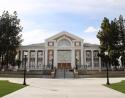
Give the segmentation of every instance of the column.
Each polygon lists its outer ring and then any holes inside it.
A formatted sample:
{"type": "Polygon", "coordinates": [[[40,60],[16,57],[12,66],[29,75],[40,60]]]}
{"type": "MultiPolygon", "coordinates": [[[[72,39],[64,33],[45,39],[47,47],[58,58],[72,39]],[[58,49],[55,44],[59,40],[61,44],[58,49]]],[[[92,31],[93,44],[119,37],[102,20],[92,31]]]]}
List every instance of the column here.
{"type": "MultiPolygon", "coordinates": [[[[23,62],[23,58],[22,60],[23,57],[22,58],[23,55],[23,53],[21,49],[20,51],[20,58],[21,62],[22,62],[23,62]]],[[[20,67],[20,68],[24,68],[23,67],[22,63],[21,64],[20,67]]]]}
{"type": "MultiPolygon", "coordinates": [[[[99,56],[99,72],[101,72],[101,58],[99,56]]],[[[100,51],[99,52],[100,54],[100,51]]]]}
{"type": "Polygon", "coordinates": [[[73,69],[75,66],[75,51],[76,50],[72,49],[72,53],[71,57],[72,55],[71,60],[71,65],[73,69]]]}
{"type": "Polygon", "coordinates": [[[83,49],[81,49],[81,64],[83,67],[83,49]]]}
{"type": "Polygon", "coordinates": [[[45,53],[45,67],[47,65],[48,57],[47,53],[48,55],[48,50],[46,48],[45,53]]]}
{"type": "Polygon", "coordinates": [[[88,65],[86,63],[86,50],[84,50],[84,65],[88,65]]]}
{"type": "Polygon", "coordinates": [[[53,56],[54,60],[54,65],[53,66],[57,68],[58,67],[57,56],[57,42],[58,41],[54,40],[54,56],[53,54],[54,58],[53,56]]]}
{"type": "Polygon", "coordinates": [[[84,48],[83,43],[83,39],[81,42],[81,65],[85,65],[84,64],[83,58],[84,60],[83,54],[84,56],[83,50],[84,48]]]}
{"type": "Polygon", "coordinates": [[[38,68],[37,63],[37,50],[35,50],[35,68],[37,69],[38,68]]]}
{"type": "Polygon", "coordinates": [[[43,51],[42,59],[43,57],[42,69],[45,65],[45,50],[41,50],[43,51]]]}
{"type": "Polygon", "coordinates": [[[91,54],[92,58],[91,56],[92,62],[92,71],[94,69],[94,65],[93,58],[93,50],[91,50],[91,52],[92,56],[91,54]]]}
{"type": "Polygon", "coordinates": [[[28,50],[27,61],[27,66],[26,64],[27,68],[27,71],[31,70],[30,69],[29,65],[30,67],[30,50],[28,50]]]}
{"type": "Polygon", "coordinates": [[[89,68],[88,65],[88,64],[86,60],[86,50],[84,50],[84,65],[86,66],[84,66],[87,70],[89,68]]]}
{"type": "Polygon", "coordinates": [[[57,49],[54,49],[54,67],[58,68],[57,67],[57,49]]]}

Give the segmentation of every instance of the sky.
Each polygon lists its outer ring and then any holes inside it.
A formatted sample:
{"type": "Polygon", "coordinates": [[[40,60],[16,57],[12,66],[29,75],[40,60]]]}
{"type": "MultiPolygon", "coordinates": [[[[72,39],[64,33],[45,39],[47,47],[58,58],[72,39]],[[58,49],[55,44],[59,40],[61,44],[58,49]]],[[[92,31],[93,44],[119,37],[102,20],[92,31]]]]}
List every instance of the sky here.
{"type": "Polygon", "coordinates": [[[23,31],[21,32],[23,41],[22,44],[23,45],[38,43],[41,43],[45,41],[45,39],[58,33],[64,31],[74,34],[84,39],[85,42],[95,44],[99,44],[99,40],[96,37],[97,34],[100,28],[101,23],[104,17],[106,17],[112,20],[119,17],[119,15],[121,15],[125,16],[125,0],[0,0],[0,16],[4,10],[8,11],[12,14],[16,10],[18,14],[18,17],[21,21],[21,26],[23,27],[23,31]]]}

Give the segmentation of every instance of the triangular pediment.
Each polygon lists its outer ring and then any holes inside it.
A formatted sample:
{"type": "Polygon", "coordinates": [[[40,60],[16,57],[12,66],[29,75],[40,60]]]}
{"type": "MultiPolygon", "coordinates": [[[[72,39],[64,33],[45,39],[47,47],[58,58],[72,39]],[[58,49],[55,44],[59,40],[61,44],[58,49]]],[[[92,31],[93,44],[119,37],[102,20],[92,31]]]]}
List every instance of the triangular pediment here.
{"type": "Polygon", "coordinates": [[[45,40],[57,40],[63,37],[69,38],[71,40],[83,40],[83,39],[77,36],[65,31],[63,31],[45,40]]]}

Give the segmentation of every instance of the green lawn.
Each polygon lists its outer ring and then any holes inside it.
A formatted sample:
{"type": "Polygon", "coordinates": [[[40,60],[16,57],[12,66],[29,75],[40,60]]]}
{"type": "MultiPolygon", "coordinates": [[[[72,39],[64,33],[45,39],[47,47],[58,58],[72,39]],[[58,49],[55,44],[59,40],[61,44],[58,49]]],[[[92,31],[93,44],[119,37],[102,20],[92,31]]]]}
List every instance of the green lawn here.
{"type": "Polygon", "coordinates": [[[10,83],[9,81],[1,80],[0,81],[0,97],[1,97],[8,94],[20,89],[26,86],[23,86],[25,85],[14,83],[10,83]]]}
{"type": "Polygon", "coordinates": [[[123,81],[117,83],[113,83],[110,85],[104,85],[106,86],[113,89],[123,93],[125,93],[125,80],[121,80],[123,81]]]}

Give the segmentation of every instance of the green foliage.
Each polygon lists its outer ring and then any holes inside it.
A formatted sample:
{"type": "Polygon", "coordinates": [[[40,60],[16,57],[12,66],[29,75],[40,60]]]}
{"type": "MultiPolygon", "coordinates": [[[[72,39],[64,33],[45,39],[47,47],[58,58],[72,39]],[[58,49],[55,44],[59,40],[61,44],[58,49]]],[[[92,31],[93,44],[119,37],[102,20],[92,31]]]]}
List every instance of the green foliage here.
{"type": "Polygon", "coordinates": [[[104,85],[106,86],[113,89],[123,93],[125,93],[125,80],[122,80],[121,82],[110,84],[112,85],[104,85]]]}
{"type": "Polygon", "coordinates": [[[19,84],[15,83],[11,83],[7,81],[3,80],[0,80],[0,97],[1,97],[13,92],[22,88],[26,86],[19,84]]]}
{"type": "Polygon", "coordinates": [[[109,19],[105,17],[104,18],[104,19],[101,25],[101,30],[98,32],[97,37],[100,41],[100,46],[101,52],[104,52],[108,47],[109,43],[107,42],[109,42],[109,38],[110,26],[109,19]]]}
{"type": "Polygon", "coordinates": [[[105,58],[104,52],[107,51],[108,53],[109,59],[109,63],[116,67],[117,66],[119,66],[118,60],[121,55],[123,60],[124,56],[125,55],[123,55],[125,51],[125,27],[124,22],[125,22],[121,14],[119,17],[119,19],[116,19],[116,18],[113,20],[109,21],[109,19],[105,17],[104,18],[101,24],[101,30],[98,32],[97,37],[100,41],[100,47],[101,53],[99,55],[102,59],[104,62],[105,58]]]}
{"type": "Polygon", "coordinates": [[[11,16],[11,13],[10,15],[8,11],[4,11],[2,15],[1,17],[0,15],[0,57],[2,58],[1,63],[3,67],[3,61],[6,61],[6,65],[10,64],[13,65],[15,60],[15,57],[17,53],[17,49],[20,45],[22,41],[21,36],[23,36],[19,33],[22,31],[22,27],[20,25],[20,19],[18,19],[17,14],[17,13],[15,10],[14,12],[11,16]]]}
{"type": "Polygon", "coordinates": [[[125,67],[125,20],[124,20],[122,15],[120,15],[117,23],[119,28],[119,33],[120,43],[119,41],[120,50],[121,58],[123,66],[125,67]]]}

